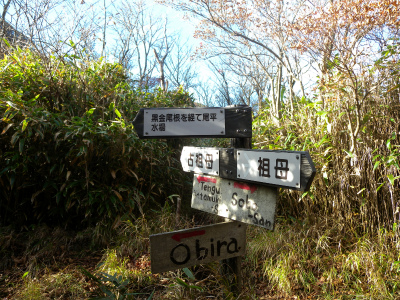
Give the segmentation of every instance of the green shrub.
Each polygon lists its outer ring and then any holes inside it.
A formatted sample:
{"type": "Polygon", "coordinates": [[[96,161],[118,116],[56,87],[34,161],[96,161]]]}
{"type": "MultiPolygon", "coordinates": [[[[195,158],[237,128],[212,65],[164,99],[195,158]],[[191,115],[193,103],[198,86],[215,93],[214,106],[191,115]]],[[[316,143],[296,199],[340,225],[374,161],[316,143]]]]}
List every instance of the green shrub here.
{"type": "Polygon", "coordinates": [[[131,123],[139,108],[153,106],[186,106],[192,104],[192,99],[187,93],[181,90],[164,93],[158,89],[153,91],[136,89],[131,86],[123,68],[117,64],[96,60],[79,59],[75,55],[45,58],[30,51],[17,49],[0,61],[0,86],[0,223],[28,224],[32,222],[44,222],[81,225],[95,223],[101,220],[112,220],[141,213],[153,204],[163,201],[168,195],[180,192],[183,173],[177,169],[178,164],[171,155],[173,151],[165,141],[156,140],[148,141],[139,140],[131,123]],[[170,185],[171,181],[179,184],[170,185]]]}

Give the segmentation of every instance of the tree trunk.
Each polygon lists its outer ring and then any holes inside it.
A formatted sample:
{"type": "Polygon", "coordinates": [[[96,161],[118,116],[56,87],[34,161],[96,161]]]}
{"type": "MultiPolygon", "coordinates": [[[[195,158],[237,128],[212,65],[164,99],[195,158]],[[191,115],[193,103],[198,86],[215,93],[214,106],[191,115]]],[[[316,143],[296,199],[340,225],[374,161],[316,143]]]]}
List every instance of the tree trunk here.
{"type": "Polygon", "coordinates": [[[166,53],[161,59],[160,59],[155,49],[154,50],[155,55],[160,67],[160,84],[161,88],[164,92],[167,91],[167,83],[165,79],[165,74],[164,70],[165,60],[168,54],[168,47],[166,53]]]}
{"type": "Polygon", "coordinates": [[[276,107],[277,111],[276,112],[276,117],[278,120],[278,124],[281,118],[281,99],[282,95],[281,91],[282,81],[282,64],[279,64],[278,73],[277,88],[276,107]]]}
{"type": "Polygon", "coordinates": [[[293,95],[294,97],[293,85],[294,87],[293,81],[293,77],[292,74],[289,78],[289,99],[291,112],[290,113],[293,118],[294,112],[294,102],[293,95]]]}

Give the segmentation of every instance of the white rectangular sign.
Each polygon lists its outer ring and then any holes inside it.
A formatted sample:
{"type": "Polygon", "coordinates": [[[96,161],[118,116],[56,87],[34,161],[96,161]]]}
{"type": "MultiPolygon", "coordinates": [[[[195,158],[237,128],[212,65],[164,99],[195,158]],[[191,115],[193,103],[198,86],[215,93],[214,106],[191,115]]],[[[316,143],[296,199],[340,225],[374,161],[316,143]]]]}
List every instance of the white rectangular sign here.
{"type": "Polygon", "coordinates": [[[225,110],[220,108],[197,108],[184,109],[186,108],[157,109],[151,108],[153,109],[144,109],[144,116],[143,127],[144,135],[149,137],[152,136],[190,136],[225,135],[225,110]]]}
{"type": "Polygon", "coordinates": [[[194,174],[192,197],[191,207],[200,210],[211,213],[234,220],[254,225],[260,226],[273,231],[274,225],[275,213],[277,194],[277,189],[264,186],[251,184],[210,176],[194,174]]]}
{"type": "Polygon", "coordinates": [[[158,273],[178,269],[195,265],[244,255],[246,246],[246,226],[237,222],[226,222],[223,223],[190,229],[186,229],[173,232],[150,235],[151,263],[151,267],[152,273],[158,273]]]}
{"type": "Polygon", "coordinates": [[[237,178],[274,185],[282,185],[290,187],[299,188],[300,184],[301,155],[298,153],[292,153],[272,151],[251,151],[237,150],[237,178]]]}
{"type": "Polygon", "coordinates": [[[219,175],[219,150],[215,148],[188,147],[183,147],[180,159],[182,165],[183,171],[188,172],[193,171],[196,173],[204,173],[214,175],[219,175]]]}

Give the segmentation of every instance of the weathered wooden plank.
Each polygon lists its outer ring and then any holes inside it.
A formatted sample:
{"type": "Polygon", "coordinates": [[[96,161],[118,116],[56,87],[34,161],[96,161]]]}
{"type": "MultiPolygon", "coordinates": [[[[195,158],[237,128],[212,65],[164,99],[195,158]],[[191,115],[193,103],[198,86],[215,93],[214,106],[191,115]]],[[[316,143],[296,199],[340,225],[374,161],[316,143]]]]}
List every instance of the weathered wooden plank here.
{"type": "Polygon", "coordinates": [[[255,185],[237,181],[229,180],[218,177],[194,174],[191,208],[200,210],[234,220],[245,223],[262,227],[270,230],[274,230],[274,225],[277,194],[277,189],[260,185],[255,185]]]}
{"type": "Polygon", "coordinates": [[[226,222],[223,223],[165,233],[153,235],[150,236],[151,257],[151,269],[152,273],[158,273],[210,262],[244,255],[246,246],[246,225],[236,222],[226,222]]]}

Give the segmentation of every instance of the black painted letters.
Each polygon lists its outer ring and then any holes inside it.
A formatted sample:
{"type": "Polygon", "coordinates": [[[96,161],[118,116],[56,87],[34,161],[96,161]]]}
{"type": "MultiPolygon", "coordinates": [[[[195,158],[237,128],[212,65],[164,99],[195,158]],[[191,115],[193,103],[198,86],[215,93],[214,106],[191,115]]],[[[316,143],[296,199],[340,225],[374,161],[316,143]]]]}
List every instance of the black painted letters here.
{"type": "Polygon", "coordinates": [[[170,254],[170,258],[171,262],[177,265],[183,265],[189,262],[192,256],[192,252],[195,253],[195,259],[200,261],[206,259],[210,254],[210,257],[218,256],[216,257],[225,256],[224,254],[233,254],[238,253],[240,249],[237,239],[233,238],[228,238],[229,242],[225,240],[217,240],[215,243],[213,238],[211,238],[208,243],[204,241],[197,239],[195,241],[194,249],[191,249],[186,243],[181,243],[176,246],[171,250],[170,254]]]}

